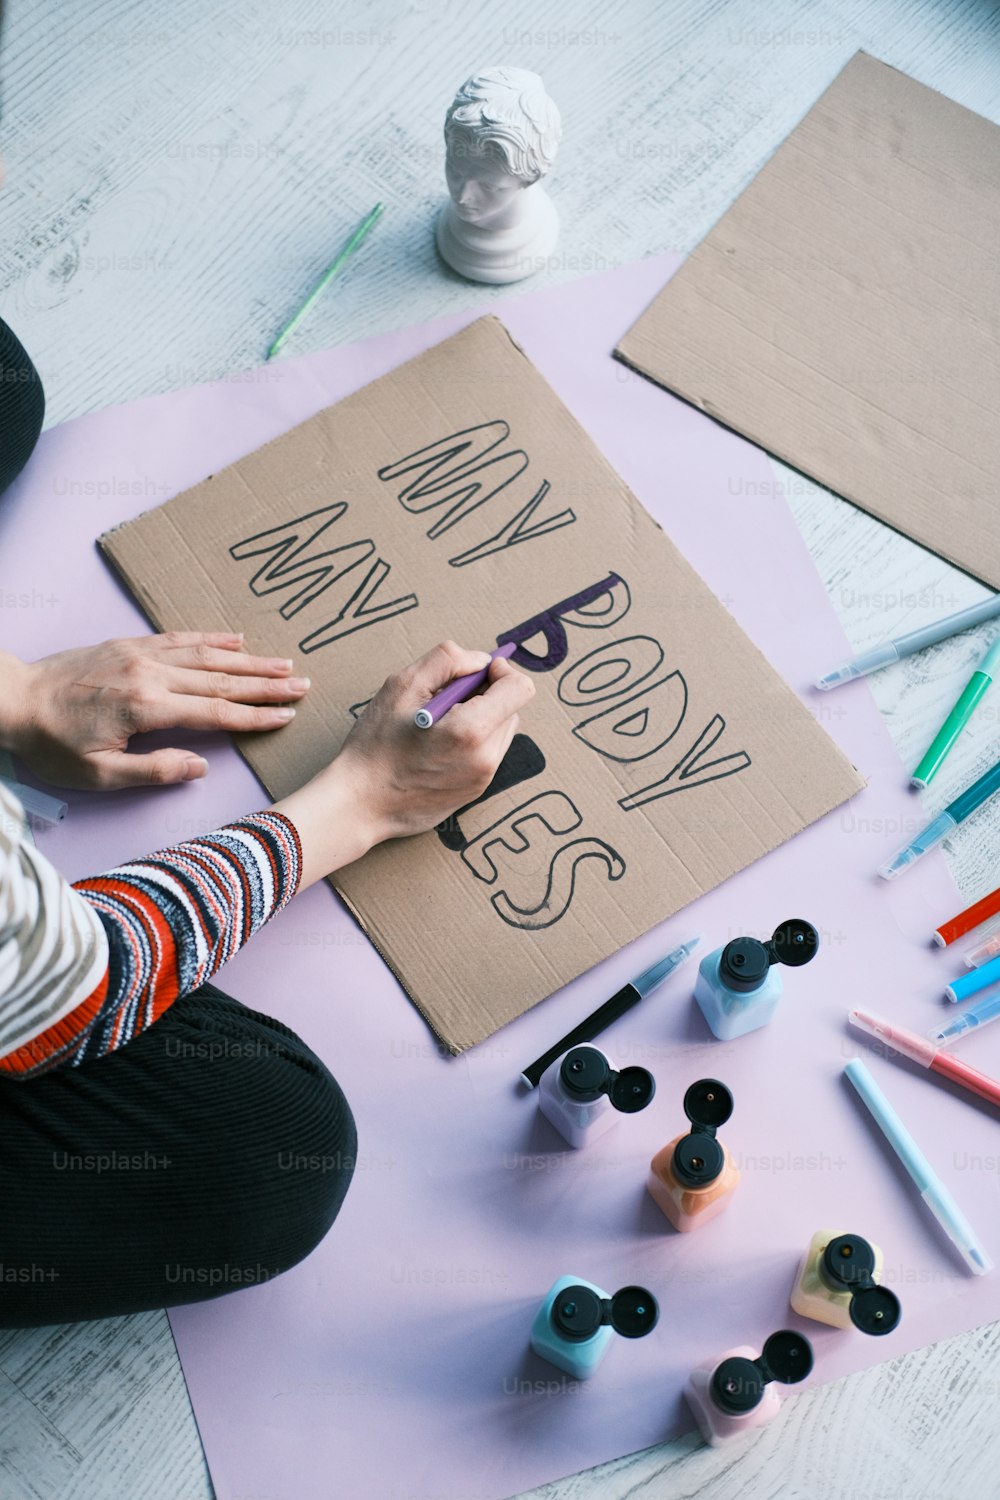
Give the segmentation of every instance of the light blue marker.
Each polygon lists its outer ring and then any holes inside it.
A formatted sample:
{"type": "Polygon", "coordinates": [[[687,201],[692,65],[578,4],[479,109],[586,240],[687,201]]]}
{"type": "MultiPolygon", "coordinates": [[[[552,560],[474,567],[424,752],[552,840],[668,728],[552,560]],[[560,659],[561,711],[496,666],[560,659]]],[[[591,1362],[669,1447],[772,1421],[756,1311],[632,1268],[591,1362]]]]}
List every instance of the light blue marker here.
{"type": "Polygon", "coordinates": [[[931,1039],[940,1042],[947,1042],[968,1031],[987,1024],[1000,1016],[1000,990],[993,995],[985,998],[972,1006],[961,1015],[934,1033],[931,1039]]]}
{"type": "Polygon", "coordinates": [[[980,1245],[973,1230],[946,1188],[938,1177],[860,1058],[855,1058],[845,1066],[845,1073],[870,1111],[883,1133],[916,1185],[922,1198],[972,1270],[979,1275],[985,1274],[993,1268],[993,1262],[980,1245]]]}
{"type": "Polygon", "coordinates": [[[822,690],[828,690],[876,671],[922,649],[1000,615],[1000,592],[977,604],[872,649],[843,666],[825,675],[815,685],[822,690]]]}

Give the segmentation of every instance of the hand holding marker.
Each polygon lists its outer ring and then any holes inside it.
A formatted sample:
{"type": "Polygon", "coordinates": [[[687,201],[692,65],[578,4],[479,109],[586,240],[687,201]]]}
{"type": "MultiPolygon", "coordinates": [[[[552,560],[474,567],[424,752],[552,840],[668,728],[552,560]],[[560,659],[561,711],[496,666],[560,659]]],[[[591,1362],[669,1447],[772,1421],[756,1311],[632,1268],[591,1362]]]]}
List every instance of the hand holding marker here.
{"type": "MultiPolygon", "coordinates": [[[[457,704],[468,699],[487,682],[490,667],[488,663],[485,669],[458,677],[432,697],[414,716],[414,724],[421,729],[428,729],[457,704]]],[[[497,658],[509,659],[516,652],[516,643],[508,643],[489,653],[490,663],[497,658]]]]}

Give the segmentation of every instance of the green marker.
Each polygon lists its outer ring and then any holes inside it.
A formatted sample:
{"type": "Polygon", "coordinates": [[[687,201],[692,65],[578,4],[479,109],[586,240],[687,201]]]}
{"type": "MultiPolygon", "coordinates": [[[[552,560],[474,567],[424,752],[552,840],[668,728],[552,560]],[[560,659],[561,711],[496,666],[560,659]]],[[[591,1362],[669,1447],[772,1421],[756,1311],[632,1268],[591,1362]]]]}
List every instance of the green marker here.
{"type": "Polygon", "coordinates": [[[302,319],[326,287],[358,247],[383,212],[383,205],[380,201],[367,217],[360,224],[301,308],[277,336],[267,353],[265,362],[273,357],[286,339],[302,319]]]}
{"type": "Polygon", "coordinates": [[[922,787],[929,785],[979,702],[989,687],[1000,662],[1000,637],[989,649],[911,777],[911,786],[922,787]]]}

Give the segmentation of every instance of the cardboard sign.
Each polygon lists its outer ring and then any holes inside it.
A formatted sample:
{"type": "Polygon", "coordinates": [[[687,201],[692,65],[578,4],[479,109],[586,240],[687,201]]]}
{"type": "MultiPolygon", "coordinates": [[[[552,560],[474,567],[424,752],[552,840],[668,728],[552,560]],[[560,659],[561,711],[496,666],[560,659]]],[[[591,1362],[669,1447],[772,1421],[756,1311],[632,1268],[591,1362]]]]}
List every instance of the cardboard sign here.
{"type": "Polygon", "coordinates": [[[378,847],[332,881],[440,1039],[455,1053],[475,1044],[573,978],[849,798],[864,781],[626,488],[499,321],[486,317],[178,497],[101,537],[101,545],[157,628],[243,628],[249,651],[292,656],[314,684],[291,725],[264,736],[242,736],[239,749],[275,798],[289,793],[331,759],[384,677],[446,636],[479,647],[516,641],[514,663],[535,674],[538,691],[490,788],[434,832],[378,847]]]}
{"type": "Polygon", "coordinates": [[[618,357],[779,457],[995,588],[1000,588],[1000,518],[996,482],[1000,464],[1000,285],[995,274],[1000,233],[1000,128],[880,62],[859,52],[619,343],[618,357]]]}

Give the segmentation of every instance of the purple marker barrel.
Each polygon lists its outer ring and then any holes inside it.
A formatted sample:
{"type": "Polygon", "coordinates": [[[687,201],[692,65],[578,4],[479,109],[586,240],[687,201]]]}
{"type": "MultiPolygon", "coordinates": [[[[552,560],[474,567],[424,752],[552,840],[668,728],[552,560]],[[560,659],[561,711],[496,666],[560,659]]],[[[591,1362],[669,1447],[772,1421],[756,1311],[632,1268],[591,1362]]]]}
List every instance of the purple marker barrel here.
{"type": "MultiPolygon", "coordinates": [[[[489,666],[478,671],[458,677],[432,697],[425,706],[415,713],[414,722],[417,728],[428,729],[456,704],[469,698],[487,681],[489,666]]],[[[517,643],[509,642],[490,653],[490,661],[499,658],[510,658],[517,649],[517,643]]]]}

